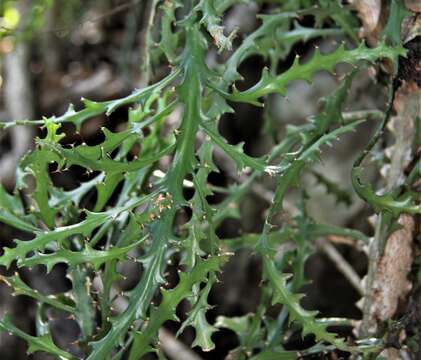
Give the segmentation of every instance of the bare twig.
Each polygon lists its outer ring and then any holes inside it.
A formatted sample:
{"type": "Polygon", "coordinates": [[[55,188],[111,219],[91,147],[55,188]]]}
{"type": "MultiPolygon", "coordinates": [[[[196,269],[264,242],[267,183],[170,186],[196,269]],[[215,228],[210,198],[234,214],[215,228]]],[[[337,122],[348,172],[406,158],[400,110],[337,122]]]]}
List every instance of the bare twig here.
{"type": "Polygon", "coordinates": [[[164,328],[159,329],[159,337],[160,345],[169,358],[173,360],[203,360],[200,356],[195,353],[180,341],[170,332],[164,328]]]}
{"type": "Polygon", "coordinates": [[[354,247],[360,251],[365,252],[366,252],[365,245],[363,242],[349,236],[333,235],[327,235],[327,240],[332,243],[339,244],[347,245],[353,247],[354,247]]]}
{"type": "Polygon", "coordinates": [[[318,247],[324,252],[335,265],[337,268],[344,276],[354,287],[362,296],[364,294],[364,290],[361,284],[361,279],[352,267],[334,246],[324,238],[319,238],[316,242],[318,247]]]}
{"type": "Polygon", "coordinates": [[[54,92],[47,92],[41,95],[41,102],[42,106],[47,108],[61,102],[63,98],[79,100],[81,96],[86,97],[93,97],[97,100],[110,98],[122,93],[129,93],[129,88],[121,77],[115,77],[110,68],[104,65],[105,66],[99,66],[97,70],[92,74],[81,79],[72,80],[72,85],[60,88],[60,91],[54,92]]]}

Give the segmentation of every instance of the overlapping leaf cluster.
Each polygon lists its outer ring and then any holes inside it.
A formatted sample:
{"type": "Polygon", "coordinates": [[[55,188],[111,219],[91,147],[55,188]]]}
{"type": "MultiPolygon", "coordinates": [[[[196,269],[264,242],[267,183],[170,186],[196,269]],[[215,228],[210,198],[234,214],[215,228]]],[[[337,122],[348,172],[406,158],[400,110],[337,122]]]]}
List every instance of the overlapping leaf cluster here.
{"type": "MultiPolygon", "coordinates": [[[[213,349],[212,334],[224,326],[237,332],[241,346],[233,352],[237,359],[297,358],[299,352],[284,350],[282,333],[289,327],[301,328],[303,336],[313,334],[318,344],[308,353],[335,348],[352,352],[369,351],[371,348],[354,346],[327,330],[326,324],[318,321],[316,312],[308,311],[301,306],[298,291],[305,281],[303,274],[305,260],[313,250],[312,241],[322,235],[340,233],[366,241],[366,237],[358,232],[315,223],[304,211],[290,223],[275,231],[271,222],[282,209],[285,194],[318,159],[325,145],[333,146],[340,136],[355,129],[366,118],[344,119],[342,113],[353,75],[349,75],[338,90],[323,100],[323,111],[305,125],[288,129],[284,139],[265,156],[256,159],[244,153],[242,147],[229,144],[218,132],[218,121],[224,113],[232,111],[231,102],[246,102],[260,106],[267,96],[273,94],[285,95],[287,85],[297,80],[310,81],[315,73],[322,70],[333,72],[338,63],[347,63],[357,67],[362,61],[374,62],[385,57],[393,60],[404,54],[402,48],[389,46],[383,42],[373,49],[363,45],[349,49],[344,45],[325,55],[317,50],[309,61],[303,62],[297,57],[289,69],[280,74],[275,73],[277,63],[288,55],[294,44],[316,37],[346,33],[355,39],[353,24],[348,22],[350,14],[335,2],[321,2],[321,7],[302,10],[302,2],[285,2],[285,6],[261,17],[261,25],[230,53],[226,63],[210,70],[206,62],[206,52],[215,45],[221,51],[231,51],[234,34],[225,34],[222,24],[223,15],[236,1],[201,1],[183,9],[183,18],[176,18],[176,9],[185,5],[177,1],[166,1],[161,6],[161,36],[157,58],[172,65],[171,72],[160,81],[121,99],[99,102],[84,100],[80,111],[71,106],[64,115],[38,120],[21,120],[1,124],[6,129],[17,124],[38,125],[46,129],[45,136],[36,140],[36,148],[21,161],[17,173],[16,191],[12,196],[0,187],[0,221],[32,236],[30,240],[15,240],[14,246],[4,248],[0,260],[1,266],[23,268],[43,264],[50,272],[56,264],[64,263],[73,288],[66,293],[46,296],[32,289],[17,275],[0,278],[18,294],[31,297],[43,308],[54,308],[71,314],[81,327],[80,344],[88,360],[119,359],[125,354],[132,360],[159,349],[157,338],[159,329],[168,320],[177,321],[176,308],[185,299],[192,306],[180,328],[180,333],[189,325],[196,330],[193,345],[208,351],[213,349]],[[263,284],[261,301],[256,314],[237,318],[220,317],[212,326],[206,317],[209,294],[230,254],[244,247],[253,248],[263,261],[263,284]],[[255,181],[266,174],[276,179],[276,191],[261,234],[244,234],[241,238],[219,241],[215,231],[223,219],[239,215],[236,209],[255,181]],[[126,129],[115,133],[103,128],[104,140],[98,145],[63,146],[62,123],[73,123],[78,130],[91,117],[110,114],[123,106],[129,106],[126,129]],[[210,205],[207,198],[215,191],[208,183],[209,172],[218,170],[213,161],[214,148],[221,150],[235,162],[238,171],[248,170],[251,174],[246,182],[223,190],[226,196],[222,204],[210,205]],[[241,78],[238,68],[246,58],[258,54],[270,60],[271,67],[254,86],[244,91],[235,89],[234,82],[241,78]],[[138,283],[129,293],[121,294],[128,306],[116,312],[113,307],[116,285],[120,277],[117,264],[136,260],[141,266],[138,283]],[[63,172],[76,165],[97,175],[69,192],[54,186],[50,176],[51,163],[63,172]],[[283,272],[287,262],[275,256],[277,245],[292,240],[296,245],[294,250],[286,255],[293,259],[292,276],[283,272]],[[178,283],[172,288],[166,288],[166,263],[175,258],[180,264],[178,283]],[[168,118],[179,105],[183,110],[180,124],[173,133],[163,136],[168,118]],[[336,28],[305,28],[296,21],[300,16],[314,16],[316,27],[328,20],[340,26],[336,28]],[[183,206],[192,209],[192,218],[179,230],[173,225],[183,206]],[[170,156],[172,161],[163,178],[154,175],[161,159],[170,156]],[[277,320],[264,316],[271,304],[284,305],[277,320]],[[189,201],[184,196],[184,184],[191,179],[196,191],[189,201]],[[84,208],[86,196],[96,193],[96,200],[89,210],[84,208]],[[21,189],[29,195],[30,206],[20,200],[21,189]],[[141,150],[135,159],[128,155],[138,144],[141,150]],[[93,289],[93,279],[101,280],[101,289],[93,289]]],[[[43,351],[62,359],[73,359],[77,357],[55,346],[47,323],[34,337],[19,330],[7,316],[0,323],[0,328],[24,339],[28,344],[28,352],[43,351]]],[[[390,195],[376,195],[370,187],[360,184],[359,167],[354,169],[354,185],[359,195],[372,204],[376,210],[390,210],[392,214],[421,211],[408,197],[395,199],[390,195]]],[[[316,173],[316,178],[343,201],[351,201],[335,183],[316,173]]]]}

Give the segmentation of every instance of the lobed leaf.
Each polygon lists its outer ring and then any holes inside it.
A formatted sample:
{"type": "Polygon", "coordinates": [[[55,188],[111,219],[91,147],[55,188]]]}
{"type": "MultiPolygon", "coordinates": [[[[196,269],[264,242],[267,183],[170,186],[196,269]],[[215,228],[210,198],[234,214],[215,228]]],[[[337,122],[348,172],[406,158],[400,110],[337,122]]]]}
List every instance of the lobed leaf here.
{"type": "Polygon", "coordinates": [[[292,66],[286,71],[280,75],[273,76],[265,69],[259,82],[247,90],[241,92],[234,88],[232,94],[227,94],[219,90],[228,100],[239,102],[244,102],[259,105],[259,98],[272,93],[278,93],[285,96],[286,90],[286,86],[293,81],[298,80],[304,80],[311,82],[314,73],[321,70],[332,72],[338,63],[348,63],[354,65],[363,60],[371,62],[381,58],[389,58],[394,60],[400,55],[405,55],[405,50],[401,47],[389,47],[384,42],[379,44],[376,48],[369,49],[362,43],[358,48],[351,50],[346,50],[344,44],[333,52],[323,56],[317,48],[311,60],[304,64],[300,64],[298,55],[292,66]]]}
{"type": "MultiPolygon", "coordinates": [[[[210,272],[220,271],[219,269],[227,260],[227,255],[211,256],[205,260],[200,260],[189,273],[179,272],[180,277],[178,285],[174,288],[169,290],[161,290],[162,298],[160,305],[151,312],[150,318],[145,327],[139,332],[134,333],[134,340],[129,360],[136,360],[152,350],[150,344],[156,336],[159,329],[166,320],[177,320],[175,316],[175,310],[177,306],[182,300],[191,296],[191,290],[194,284],[199,284],[207,279],[206,275],[210,272]]],[[[197,335],[202,337],[202,334],[197,335]]]]}
{"type": "Polygon", "coordinates": [[[6,315],[0,322],[0,330],[2,330],[10,333],[21,338],[27,342],[28,346],[28,350],[27,350],[29,354],[34,353],[39,351],[48,353],[57,356],[57,358],[65,360],[73,360],[76,358],[69,353],[59,348],[54,344],[51,334],[47,334],[42,336],[33,336],[29,335],[16,327],[11,321],[10,316],[6,315]]]}

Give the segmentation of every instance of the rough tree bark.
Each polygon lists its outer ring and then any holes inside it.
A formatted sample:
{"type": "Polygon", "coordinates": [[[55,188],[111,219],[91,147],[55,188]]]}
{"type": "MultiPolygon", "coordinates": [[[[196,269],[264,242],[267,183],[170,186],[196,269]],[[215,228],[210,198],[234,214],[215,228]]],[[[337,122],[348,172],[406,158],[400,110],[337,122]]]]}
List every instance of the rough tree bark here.
{"type": "MultiPolygon", "coordinates": [[[[381,213],[375,220],[375,234],[370,246],[368,275],[365,280],[365,292],[362,305],[363,319],[359,330],[361,336],[379,335],[391,329],[386,329],[388,319],[409,318],[410,309],[416,307],[415,291],[419,286],[420,279],[409,276],[414,264],[414,254],[419,253],[419,245],[415,241],[418,219],[406,214],[402,214],[397,221],[402,227],[389,234],[384,229],[388,227],[384,217],[381,213]]],[[[385,193],[395,190],[404,184],[409,174],[419,160],[419,153],[420,139],[415,139],[417,133],[416,129],[421,117],[421,59],[420,14],[411,1],[407,1],[408,9],[413,11],[411,16],[404,21],[402,32],[403,42],[408,51],[406,58],[401,58],[399,62],[399,69],[394,85],[395,94],[393,105],[394,116],[388,125],[389,134],[393,139],[393,145],[385,149],[385,154],[391,162],[380,170],[385,180],[385,193]]],[[[405,339],[405,326],[400,326],[396,338],[389,348],[381,353],[387,359],[401,359],[408,356],[409,351],[406,347],[401,348],[401,341],[405,339]]],[[[421,325],[418,315],[418,327],[421,325]]]]}

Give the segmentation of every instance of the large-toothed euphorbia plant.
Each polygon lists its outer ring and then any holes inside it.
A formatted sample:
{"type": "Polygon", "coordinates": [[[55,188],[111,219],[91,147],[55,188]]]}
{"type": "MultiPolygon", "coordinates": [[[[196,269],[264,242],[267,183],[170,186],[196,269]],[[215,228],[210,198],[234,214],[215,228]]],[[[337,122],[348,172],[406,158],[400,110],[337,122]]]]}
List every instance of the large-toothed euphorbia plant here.
{"type": "MultiPolygon", "coordinates": [[[[284,211],[284,197],[290,188],[299,184],[300,177],[322,158],[324,148],[342,140],[342,135],[359,130],[359,125],[369,119],[380,122],[380,133],[389,115],[377,110],[342,114],[354,75],[368,63],[374,65],[385,59],[397,65],[398,56],[405,56],[404,47],[390,41],[386,31],[384,40],[371,47],[359,40],[354,15],[335,1],[322,1],[315,7],[312,1],[273,2],[270,12],[259,17],[259,27],[242,39],[224,31],[222,18],[238,0],[175,1],[156,2],[160,25],[158,44],[148,39],[149,62],[144,71],[158,62],[169,64],[167,74],[157,81],[134,91],[128,97],[99,102],[83,99],[79,109],[71,105],[64,114],[36,120],[21,120],[0,123],[4,130],[19,125],[42,127],[43,135],[35,140],[35,148],[21,160],[16,172],[16,187],[13,195],[0,187],[0,221],[27,234],[2,251],[0,265],[6,268],[30,268],[43,264],[49,273],[57,264],[64,264],[72,287],[65,294],[45,295],[31,288],[16,274],[1,277],[17,294],[32,297],[39,306],[39,322],[35,336],[21,331],[7,314],[0,322],[0,329],[27,341],[29,353],[41,351],[60,359],[75,359],[81,356],[87,360],[121,359],[138,360],[155,351],[162,356],[158,340],[159,329],[169,320],[177,322],[176,308],[182,301],[190,303],[190,310],[179,324],[179,334],[189,327],[194,328],[195,337],[191,346],[208,352],[215,347],[211,336],[221,328],[233,329],[239,340],[239,347],[231,352],[232,359],[294,359],[301,356],[339,350],[359,357],[378,353],[385,344],[381,338],[344,339],[327,328],[336,321],[320,320],[316,311],[308,311],[301,305],[304,262],[314,250],[314,240],[321,236],[334,234],[345,235],[367,243],[367,236],[355,230],[315,223],[301,205],[297,214],[281,226],[275,226],[276,216],[284,211]],[[322,99],[322,110],[303,125],[291,127],[266,155],[257,158],[247,155],[241,147],[229,144],[219,132],[218,122],[225,113],[232,112],[236,102],[262,106],[271,94],[285,95],[287,86],[297,80],[311,81],[318,71],[334,72],[340,63],[350,64],[351,71],[343,78],[335,91],[322,99]],[[207,319],[208,298],[225,265],[242,248],[250,248],[262,262],[261,297],[256,313],[234,318],[220,316],[214,324],[207,319]],[[236,209],[253,184],[265,177],[276,183],[272,202],[266,212],[262,231],[220,241],[215,231],[224,219],[239,216],[236,209]],[[71,123],[78,131],[86,121],[98,116],[108,116],[120,108],[127,109],[126,127],[117,133],[102,127],[103,141],[97,145],[64,145],[63,124],[71,123]],[[52,309],[67,313],[80,327],[79,354],[75,355],[54,344],[45,310],[52,309]],[[352,39],[326,54],[317,50],[306,62],[297,57],[286,71],[277,73],[277,63],[287,57],[295,44],[315,38],[339,37],[352,39]],[[210,172],[219,171],[212,158],[216,150],[233,160],[239,173],[247,174],[247,180],[238,185],[221,189],[210,185],[208,179],[210,172]],[[75,165],[97,175],[70,191],[54,186],[50,176],[51,163],[61,172],[75,165]],[[266,58],[270,67],[264,69],[258,82],[240,92],[234,84],[242,78],[238,69],[245,60],[256,55],[266,58]],[[117,283],[121,278],[118,265],[127,262],[139,263],[138,282],[129,292],[118,294],[127,305],[114,310],[117,283]],[[314,346],[304,349],[284,349],[286,331],[312,337],[314,346]],[[296,244],[287,262],[277,256],[277,249],[288,240],[296,244]],[[178,265],[178,278],[169,285],[166,267],[171,260],[178,265]],[[175,221],[181,209],[191,209],[191,216],[180,230],[175,221]],[[210,51],[223,52],[225,60],[210,67],[207,57],[210,51]],[[224,200],[216,205],[208,202],[213,192],[223,192],[224,200]],[[168,121],[174,113],[181,114],[175,129],[168,131],[168,121]],[[302,16],[314,19],[314,27],[303,27],[297,20],[302,16]],[[184,186],[193,186],[194,196],[186,198],[184,186]],[[87,207],[86,196],[96,192],[95,202],[87,207]],[[160,166],[163,157],[172,160],[166,169],[160,166]],[[278,317],[272,310],[275,303],[282,309],[278,317]],[[22,192],[28,200],[22,203],[22,192]]],[[[377,212],[387,214],[392,224],[401,213],[421,213],[410,193],[397,192],[379,195],[362,178],[362,164],[377,139],[377,134],[350,171],[355,192],[377,212]]],[[[334,182],[319,175],[319,180],[335,193],[340,194],[334,182]]],[[[400,23],[388,32],[399,30],[400,23]]]]}

